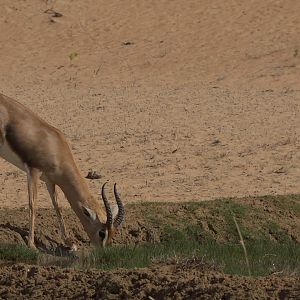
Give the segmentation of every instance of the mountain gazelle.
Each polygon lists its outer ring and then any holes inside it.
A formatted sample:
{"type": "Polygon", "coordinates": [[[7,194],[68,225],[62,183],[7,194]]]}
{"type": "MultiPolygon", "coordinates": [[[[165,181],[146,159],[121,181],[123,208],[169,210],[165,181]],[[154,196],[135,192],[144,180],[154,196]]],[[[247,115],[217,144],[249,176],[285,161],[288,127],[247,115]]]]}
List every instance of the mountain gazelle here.
{"type": "Polygon", "coordinates": [[[29,231],[28,244],[30,248],[35,248],[34,237],[35,213],[35,207],[37,195],[37,185],[40,178],[45,182],[57,216],[59,225],[64,243],[73,250],[76,250],[76,246],[71,240],[68,235],[57,199],[56,190],[56,186],[60,187],[69,202],[71,207],[79,219],[91,241],[94,245],[105,246],[110,244],[113,237],[123,221],[125,212],[124,207],[116,188],[116,183],[114,186],[114,194],[117,205],[112,211],[105,195],[105,183],[102,187],[102,199],[104,203],[105,211],[102,207],[100,201],[94,198],[91,194],[85,180],[81,175],[79,170],[75,162],[69,146],[63,134],[57,129],[47,123],[30,110],[20,103],[4,95],[0,94],[0,156],[20,169],[26,172],[27,178],[29,206],[29,231]]]}

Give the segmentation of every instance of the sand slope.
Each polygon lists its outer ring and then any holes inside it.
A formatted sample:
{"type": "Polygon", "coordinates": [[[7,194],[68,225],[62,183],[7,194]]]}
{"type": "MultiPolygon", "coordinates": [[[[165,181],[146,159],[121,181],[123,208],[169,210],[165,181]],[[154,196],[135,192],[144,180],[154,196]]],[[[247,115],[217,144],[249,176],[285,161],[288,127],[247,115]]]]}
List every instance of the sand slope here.
{"type": "MultiPolygon", "coordinates": [[[[165,201],[200,200],[228,196],[299,193],[300,165],[299,145],[300,111],[300,74],[299,59],[300,4],[294,1],[177,1],[39,1],[3,0],[0,21],[0,91],[21,101],[67,135],[83,174],[92,169],[104,176],[101,180],[89,182],[94,194],[98,194],[100,185],[104,180],[117,181],[127,202],[140,200],[165,201]],[[48,8],[64,15],[57,19],[48,8]]],[[[27,206],[25,175],[0,160],[2,207],[27,206]]],[[[39,206],[49,206],[50,202],[44,188],[40,191],[39,206]]]]}

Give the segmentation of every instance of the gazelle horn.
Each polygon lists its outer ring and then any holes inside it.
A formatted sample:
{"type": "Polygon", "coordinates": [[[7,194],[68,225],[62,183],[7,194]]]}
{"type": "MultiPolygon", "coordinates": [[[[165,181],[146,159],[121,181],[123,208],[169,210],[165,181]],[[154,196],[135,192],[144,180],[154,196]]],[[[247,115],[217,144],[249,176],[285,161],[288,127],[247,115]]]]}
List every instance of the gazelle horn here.
{"type": "Polygon", "coordinates": [[[117,191],[116,184],[115,182],[114,187],[114,195],[117,203],[118,209],[118,213],[113,223],[115,228],[117,228],[121,225],[124,220],[125,214],[125,209],[121,199],[117,191]]]}
{"type": "Polygon", "coordinates": [[[106,224],[107,228],[111,229],[113,224],[113,217],[111,209],[105,194],[105,186],[107,182],[105,182],[102,187],[102,191],[101,194],[102,198],[106,211],[107,219],[106,224]]]}

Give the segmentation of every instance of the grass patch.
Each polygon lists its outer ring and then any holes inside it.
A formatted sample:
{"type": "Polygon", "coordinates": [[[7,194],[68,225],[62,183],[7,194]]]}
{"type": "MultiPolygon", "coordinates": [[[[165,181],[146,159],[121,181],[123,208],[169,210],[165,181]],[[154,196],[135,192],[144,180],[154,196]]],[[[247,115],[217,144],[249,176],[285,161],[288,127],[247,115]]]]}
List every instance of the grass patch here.
{"type": "Polygon", "coordinates": [[[0,260],[2,260],[14,262],[36,263],[38,259],[38,252],[28,248],[27,246],[15,244],[0,244],[0,260]]]}
{"type": "MultiPolygon", "coordinates": [[[[156,261],[164,261],[175,258],[179,260],[191,257],[204,259],[203,261],[221,268],[225,273],[239,275],[248,275],[248,269],[243,250],[240,244],[228,242],[229,243],[219,243],[209,238],[204,241],[200,241],[197,237],[197,232],[202,229],[196,227],[179,230],[170,227],[166,229],[165,234],[161,243],[152,244],[148,243],[139,245],[119,246],[103,249],[96,249],[88,256],[84,256],[80,259],[78,267],[85,269],[91,268],[96,268],[108,270],[118,268],[137,268],[146,267],[156,261]]],[[[300,274],[300,245],[292,241],[287,242],[283,244],[273,241],[259,240],[254,241],[252,240],[245,243],[248,252],[251,274],[254,276],[262,276],[277,272],[279,273],[300,274]]]]}
{"type": "MultiPolygon", "coordinates": [[[[293,242],[286,244],[280,244],[275,242],[262,240],[260,241],[256,241],[249,243],[245,243],[247,250],[251,274],[254,276],[263,276],[275,273],[295,274],[300,275],[300,263],[299,259],[300,255],[300,245],[293,242]]],[[[239,275],[248,275],[248,271],[242,247],[238,244],[233,244],[229,243],[223,244],[212,242],[205,245],[201,245],[198,250],[198,254],[210,262],[219,265],[225,273],[239,275]]]]}
{"type": "Polygon", "coordinates": [[[96,249],[88,256],[83,256],[79,263],[79,267],[84,268],[89,268],[91,267],[103,269],[128,268],[136,268],[149,266],[153,262],[159,260],[163,260],[176,257],[181,258],[192,256],[196,254],[198,243],[195,237],[191,238],[189,232],[185,230],[176,230],[171,227],[166,230],[162,243],[148,243],[137,245],[131,245],[117,246],[103,249],[101,248],[96,249]]]}

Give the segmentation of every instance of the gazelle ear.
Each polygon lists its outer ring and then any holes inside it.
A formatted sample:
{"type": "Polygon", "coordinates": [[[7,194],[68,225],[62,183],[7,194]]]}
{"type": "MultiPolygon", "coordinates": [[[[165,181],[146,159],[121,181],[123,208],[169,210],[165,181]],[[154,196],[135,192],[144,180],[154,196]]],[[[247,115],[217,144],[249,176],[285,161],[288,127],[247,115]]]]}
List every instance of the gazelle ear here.
{"type": "Polygon", "coordinates": [[[82,206],[83,212],[90,220],[91,221],[93,222],[96,221],[97,217],[96,213],[92,210],[86,207],[82,206]]]}

